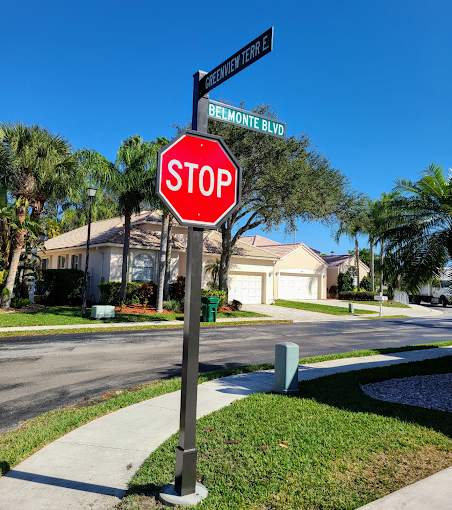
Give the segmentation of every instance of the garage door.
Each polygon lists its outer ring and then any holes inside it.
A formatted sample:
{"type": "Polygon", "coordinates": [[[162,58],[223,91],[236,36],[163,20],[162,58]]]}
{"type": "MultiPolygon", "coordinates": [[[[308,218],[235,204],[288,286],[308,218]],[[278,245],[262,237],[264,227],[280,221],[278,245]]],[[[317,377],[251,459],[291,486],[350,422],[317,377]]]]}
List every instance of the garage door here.
{"type": "Polygon", "coordinates": [[[314,276],[312,277],[307,276],[285,275],[281,274],[279,277],[278,294],[278,298],[283,299],[318,299],[318,278],[314,276]]]}
{"type": "Polygon", "coordinates": [[[262,301],[262,276],[254,275],[229,275],[228,279],[229,281],[229,301],[235,299],[245,304],[260,304],[262,301]]]}

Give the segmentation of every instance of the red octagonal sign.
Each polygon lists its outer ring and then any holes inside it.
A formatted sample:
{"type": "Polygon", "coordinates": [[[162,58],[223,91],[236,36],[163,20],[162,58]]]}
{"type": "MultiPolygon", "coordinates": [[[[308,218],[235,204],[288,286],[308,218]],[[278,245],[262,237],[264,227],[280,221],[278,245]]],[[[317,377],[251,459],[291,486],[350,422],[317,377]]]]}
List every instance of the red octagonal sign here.
{"type": "Polygon", "coordinates": [[[221,137],[192,131],[184,131],[158,152],[156,187],[157,194],[181,225],[188,226],[218,228],[226,219],[240,205],[241,175],[241,170],[240,166],[231,153],[221,137]]]}

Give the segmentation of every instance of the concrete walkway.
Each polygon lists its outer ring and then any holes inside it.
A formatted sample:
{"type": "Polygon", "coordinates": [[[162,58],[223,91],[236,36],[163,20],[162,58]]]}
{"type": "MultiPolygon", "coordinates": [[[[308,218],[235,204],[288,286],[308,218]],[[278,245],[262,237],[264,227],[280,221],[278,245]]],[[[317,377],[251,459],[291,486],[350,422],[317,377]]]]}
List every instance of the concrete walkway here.
{"type": "MultiPolygon", "coordinates": [[[[180,392],[173,392],[125,408],[100,418],[71,432],[42,449],[0,478],[0,510],[106,510],[115,505],[124,495],[131,478],[151,452],[178,430],[179,420],[180,392]]],[[[227,377],[198,385],[198,401],[197,416],[201,417],[253,393],[270,391],[273,386],[273,371],[266,371],[227,377]]],[[[408,509],[412,510],[423,509],[447,510],[451,508],[452,494],[451,471],[447,470],[425,480],[387,497],[383,506],[368,506],[364,508],[392,510],[408,509]],[[414,506],[413,500],[420,492],[424,501],[435,501],[433,506],[414,506]]],[[[308,380],[335,373],[433,358],[452,354],[452,348],[436,348],[427,350],[329,361],[299,367],[299,380],[308,380]]]]}

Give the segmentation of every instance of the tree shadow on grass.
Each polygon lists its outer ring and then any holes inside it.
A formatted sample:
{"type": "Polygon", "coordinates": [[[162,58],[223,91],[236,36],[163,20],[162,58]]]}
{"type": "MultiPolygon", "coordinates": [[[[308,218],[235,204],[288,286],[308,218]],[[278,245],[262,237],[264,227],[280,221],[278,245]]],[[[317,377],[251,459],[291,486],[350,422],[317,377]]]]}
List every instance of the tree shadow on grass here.
{"type": "Polygon", "coordinates": [[[402,404],[391,403],[374,399],[366,395],[360,388],[360,384],[365,384],[381,382],[389,379],[407,377],[448,373],[452,373],[452,356],[446,356],[436,359],[414,362],[386,367],[365,369],[353,372],[336,374],[308,381],[299,382],[300,398],[309,398],[321,403],[345,410],[355,412],[374,414],[395,418],[402,421],[414,423],[430,428],[452,438],[452,413],[428,409],[402,404]]]}

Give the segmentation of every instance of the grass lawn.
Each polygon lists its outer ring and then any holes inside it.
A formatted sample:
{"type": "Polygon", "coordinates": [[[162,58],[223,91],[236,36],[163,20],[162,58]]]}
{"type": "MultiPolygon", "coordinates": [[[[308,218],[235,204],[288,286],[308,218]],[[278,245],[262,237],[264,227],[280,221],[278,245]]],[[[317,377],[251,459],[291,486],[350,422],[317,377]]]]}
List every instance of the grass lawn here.
{"type": "MultiPolygon", "coordinates": [[[[352,510],[452,465],[452,414],[374,400],[362,393],[358,384],[380,381],[397,377],[451,372],[451,356],[443,358],[382,368],[375,368],[335,375],[300,383],[300,396],[293,397],[270,394],[254,394],[197,421],[198,478],[209,490],[209,497],[195,507],[200,510],[284,510],[319,509],[352,510]]],[[[176,434],[157,449],[147,460],[131,481],[128,495],[117,508],[123,510],[141,510],[161,507],[154,499],[160,487],[174,481],[176,434]]]]}
{"type": "MultiPolygon", "coordinates": [[[[0,314],[0,327],[40,326],[57,325],[92,324],[93,322],[90,318],[85,319],[81,318],[81,307],[61,306],[52,306],[36,312],[19,312],[7,314],[0,314]]],[[[115,318],[109,319],[102,319],[97,322],[104,323],[140,322],[155,321],[164,321],[183,320],[183,314],[170,313],[160,314],[143,314],[123,313],[117,312],[115,318]]],[[[265,315],[252,312],[242,311],[234,312],[221,312],[217,314],[217,318],[242,317],[265,317],[265,315]]],[[[91,311],[87,308],[87,315],[89,316],[91,311]]]]}
{"type": "Polygon", "coordinates": [[[372,314],[377,312],[359,309],[355,309],[353,313],[349,313],[348,308],[337,306],[316,304],[316,303],[299,302],[279,299],[275,300],[275,305],[284,307],[293,308],[322,313],[336,315],[344,315],[367,314],[372,314]]]}
{"type": "MultiPolygon", "coordinates": [[[[29,420],[16,429],[8,432],[0,433],[0,476],[38,450],[72,430],[106,414],[153,397],[180,389],[180,377],[169,380],[159,380],[127,389],[120,389],[67,408],[48,412],[29,420]]],[[[387,348],[357,351],[324,355],[300,359],[300,364],[305,364],[350,357],[367,356],[422,349],[452,345],[452,341],[445,341],[429,344],[423,344],[394,348],[387,348]]],[[[273,362],[257,365],[236,367],[210,372],[200,373],[198,383],[230,375],[274,368],[273,362]]]]}
{"type": "MultiPolygon", "coordinates": [[[[384,301],[382,305],[383,307],[404,308],[411,308],[410,306],[405,304],[391,301],[384,301]]],[[[378,301],[348,301],[344,300],[344,302],[350,302],[358,304],[367,304],[376,306],[380,306],[378,301]]]]}

